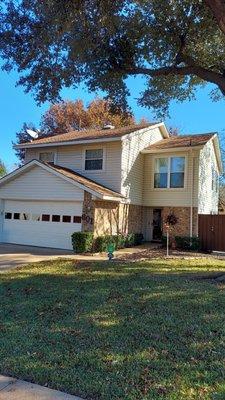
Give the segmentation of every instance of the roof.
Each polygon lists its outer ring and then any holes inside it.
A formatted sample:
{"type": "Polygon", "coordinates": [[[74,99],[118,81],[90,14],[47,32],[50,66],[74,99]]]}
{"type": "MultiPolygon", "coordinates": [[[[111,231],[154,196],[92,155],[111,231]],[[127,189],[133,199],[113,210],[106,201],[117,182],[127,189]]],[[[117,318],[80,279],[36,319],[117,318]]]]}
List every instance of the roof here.
{"type": "Polygon", "coordinates": [[[0,179],[0,185],[3,184],[3,185],[12,179],[17,179],[15,178],[35,166],[41,167],[49,172],[54,174],[59,177],[60,177],[78,187],[83,190],[85,190],[90,193],[99,198],[104,200],[119,201],[125,198],[124,196],[100,184],[77,173],[72,170],[50,163],[45,163],[34,159],[0,179]]]}
{"type": "Polygon", "coordinates": [[[209,133],[190,135],[182,135],[170,137],[166,139],[163,139],[154,144],[149,146],[143,150],[156,150],[185,147],[189,147],[202,146],[206,144],[210,139],[214,137],[216,133],[214,131],[213,133],[209,133]]]}
{"type": "Polygon", "coordinates": [[[34,141],[19,144],[19,145],[14,146],[19,148],[36,146],[46,144],[51,144],[60,143],[71,142],[71,141],[75,143],[80,141],[115,138],[120,138],[125,135],[143,129],[153,126],[158,125],[158,123],[148,123],[146,124],[133,125],[112,129],[95,129],[79,131],[78,130],[52,136],[48,136],[43,138],[32,140],[34,141]]]}
{"type": "Polygon", "coordinates": [[[99,184],[92,180],[83,176],[83,175],[77,173],[70,169],[51,163],[42,163],[48,166],[52,169],[69,178],[85,186],[90,189],[95,191],[103,195],[104,196],[116,197],[116,198],[120,197],[121,199],[125,197],[120,194],[108,188],[103,185],[99,184]]]}

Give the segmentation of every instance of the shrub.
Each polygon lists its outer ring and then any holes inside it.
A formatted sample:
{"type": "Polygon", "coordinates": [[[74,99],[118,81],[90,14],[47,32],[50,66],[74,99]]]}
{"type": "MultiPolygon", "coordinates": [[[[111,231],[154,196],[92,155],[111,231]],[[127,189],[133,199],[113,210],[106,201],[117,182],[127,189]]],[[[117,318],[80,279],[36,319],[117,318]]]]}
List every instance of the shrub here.
{"type": "Polygon", "coordinates": [[[116,244],[116,248],[119,249],[125,248],[126,244],[126,236],[121,234],[119,235],[114,236],[115,244],[116,244]]]}
{"type": "Polygon", "coordinates": [[[72,234],[72,241],[73,251],[76,253],[84,253],[92,251],[93,245],[94,236],[92,232],[76,232],[72,234]]]}
{"type": "Polygon", "coordinates": [[[142,233],[135,233],[134,236],[134,245],[138,245],[142,244],[142,243],[144,239],[144,237],[142,233]]]}
{"type": "Polygon", "coordinates": [[[100,252],[107,252],[109,243],[113,243],[115,245],[115,249],[120,249],[125,247],[129,247],[142,244],[143,238],[143,233],[138,233],[125,235],[119,234],[121,235],[109,235],[99,236],[94,239],[93,233],[89,232],[77,232],[72,235],[72,241],[73,249],[75,253],[83,253],[91,251],[100,252]]]}
{"type": "Polygon", "coordinates": [[[106,252],[107,250],[108,245],[112,242],[115,243],[115,241],[112,236],[108,235],[104,235],[106,236],[101,236],[97,237],[94,241],[94,251],[97,252],[106,252]]]}
{"type": "Polygon", "coordinates": [[[186,237],[176,236],[175,239],[177,248],[184,250],[189,250],[196,251],[200,249],[200,242],[198,237],[194,237],[190,238],[191,237],[186,237]]]}
{"type": "MultiPolygon", "coordinates": [[[[167,245],[167,236],[165,235],[163,235],[161,239],[162,246],[164,249],[167,245]]],[[[172,239],[170,235],[169,237],[169,246],[171,249],[172,245],[172,239]]]]}

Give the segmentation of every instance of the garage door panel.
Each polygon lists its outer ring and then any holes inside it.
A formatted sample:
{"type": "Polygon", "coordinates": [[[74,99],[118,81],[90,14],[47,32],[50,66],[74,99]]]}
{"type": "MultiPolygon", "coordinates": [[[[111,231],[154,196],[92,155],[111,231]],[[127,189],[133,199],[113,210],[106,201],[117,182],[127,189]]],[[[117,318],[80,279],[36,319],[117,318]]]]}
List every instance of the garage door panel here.
{"type": "Polygon", "coordinates": [[[72,249],[71,236],[73,232],[81,231],[81,223],[73,223],[73,216],[81,217],[82,211],[82,202],[62,202],[27,202],[5,201],[5,218],[3,222],[3,242],[10,243],[25,244],[29,245],[68,249],[72,249]],[[60,216],[60,222],[52,222],[52,215],[60,216]],[[63,220],[63,216],[71,216],[71,222],[62,222],[63,220]],[[22,216],[24,214],[30,218],[28,220],[14,219],[22,216]],[[50,220],[45,222],[41,220],[43,214],[48,216],[50,220]],[[11,213],[11,219],[5,219],[9,217],[11,213]],[[36,219],[40,218],[40,220],[32,220],[36,219]]]}

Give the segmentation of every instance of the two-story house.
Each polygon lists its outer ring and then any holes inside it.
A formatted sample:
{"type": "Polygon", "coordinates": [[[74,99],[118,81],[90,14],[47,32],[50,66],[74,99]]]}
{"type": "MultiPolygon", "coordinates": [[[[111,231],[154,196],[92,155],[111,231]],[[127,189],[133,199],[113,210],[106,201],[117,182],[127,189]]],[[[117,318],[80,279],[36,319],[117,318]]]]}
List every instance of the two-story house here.
{"type": "Polygon", "coordinates": [[[137,232],[143,233],[146,240],[158,240],[165,230],[165,221],[171,213],[176,216],[177,222],[173,229],[173,234],[191,236],[198,234],[198,213],[218,213],[218,177],[222,170],[221,156],[217,134],[213,133],[188,136],[170,137],[164,123],[158,123],[120,128],[83,131],[76,131],[35,140],[16,146],[26,151],[25,164],[0,180],[0,242],[71,249],[71,234],[76,231],[93,231],[95,235],[137,232]]]}

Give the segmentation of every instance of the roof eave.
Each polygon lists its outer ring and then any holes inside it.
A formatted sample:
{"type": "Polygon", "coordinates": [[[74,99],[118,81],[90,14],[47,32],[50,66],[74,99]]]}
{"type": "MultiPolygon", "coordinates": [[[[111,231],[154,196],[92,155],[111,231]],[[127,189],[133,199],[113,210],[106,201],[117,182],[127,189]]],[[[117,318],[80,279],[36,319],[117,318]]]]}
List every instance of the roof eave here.
{"type": "Polygon", "coordinates": [[[194,149],[196,150],[200,150],[205,146],[203,145],[199,145],[193,146],[193,145],[191,146],[173,147],[165,148],[159,149],[161,148],[155,149],[145,149],[140,153],[146,154],[150,154],[165,153],[178,152],[182,152],[189,151],[194,149]]]}
{"type": "Polygon", "coordinates": [[[45,143],[37,143],[33,142],[29,143],[14,145],[13,148],[17,149],[21,149],[36,148],[61,146],[85,144],[94,143],[98,143],[116,141],[121,141],[121,137],[108,137],[110,138],[106,138],[79,140],[74,140],[57,142],[45,143]]]}

